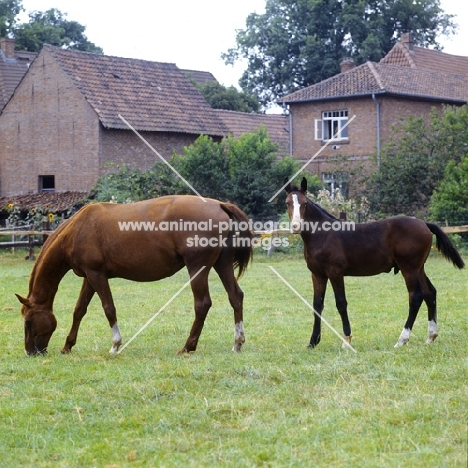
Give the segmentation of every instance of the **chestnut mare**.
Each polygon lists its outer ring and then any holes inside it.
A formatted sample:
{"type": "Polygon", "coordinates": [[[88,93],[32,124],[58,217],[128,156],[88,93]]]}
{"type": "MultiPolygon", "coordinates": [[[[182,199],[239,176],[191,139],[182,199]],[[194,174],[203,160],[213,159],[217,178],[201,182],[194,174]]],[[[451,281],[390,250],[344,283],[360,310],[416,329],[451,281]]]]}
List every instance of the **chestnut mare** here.
{"type": "Polygon", "coordinates": [[[251,231],[234,229],[249,221],[247,215],[235,205],[193,196],[166,196],[161,198],[129,204],[100,203],[87,205],[56,229],[46,241],[34,266],[30,279],[28,298],[17,296],[21,303],[25,329],[25,350],[28,355],[46,352],[49,341],[56,327],[56,319],[53,313],[53,303],[60,281],[69,270],[84,278],[73,316],[73,323],[61,353],[69,353],[76,342],[80,323],[94,294],[98,294],[111,329],[113,345],[110,352],[116,354],[122,343],[114,304],[108,280],[117,277],[141,282],[156,281],[173,275],[185,266],[191,278],[195,277],[190,284],[194,298],[195,318],[188,339],[180,352],[195,351],[211,302],[208,285],[208,276],[212,266],[221,279],[234,312],[235,330],[234,351],[240,351],[245,340],[243,324],[243,293],[237,282],[252,258],[251,231]],[[238,269],[237,279],[234,273],[234,268],[238,269]]]}
{"type": "Polygon", "coordinates": [[[314,347],[319,344],[321,337],[321,321],[320,316],[323,310],[327,281],[331,282],[335,296],[336,305],[342,321],[345,340],[351,343],[351,329],[348,317],[344,281],[344,276],[370,276],[393,270],[395,274],[401,271],[409,294],[409,315],[402,332],[395,347],[401,347],[409,341],[411,331],[422,302],[426,303],[428,310],[428,336],[427,343],[432,343],[437,336],[436,290],[426,275],[424,266],[432,245],[432,234],[436,236],[436,248],[459,269],[464,268],[464,262],[446,234],[435,224],[404,216],[399,216],[364,224],[343,223],[306,197],[307,181],[303,178],[300,188],[288,184],[285,189],[287,194],[286,202],[293,232],[300,233],[304,244],[304,255],[308,268],[311,272],[314,292],[313,307],[316,312],[312,335],[309,346],[314,347]]]}

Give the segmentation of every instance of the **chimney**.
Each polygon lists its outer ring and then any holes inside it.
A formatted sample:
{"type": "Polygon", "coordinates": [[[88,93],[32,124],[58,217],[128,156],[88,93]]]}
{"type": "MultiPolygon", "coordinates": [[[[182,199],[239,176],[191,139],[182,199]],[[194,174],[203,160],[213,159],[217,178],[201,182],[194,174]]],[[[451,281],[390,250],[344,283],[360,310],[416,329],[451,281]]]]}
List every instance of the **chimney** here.
{"type": "Polygon", "coordinates": [[[350,57],[344,57],[342,61],[340,63],[341,73],[344,73],[352,69],[356,66],[353,59],[350,57]]]}
{"type": "Polygon", "coordinates": [[[411,51],[413,50],[413,46],[414,44],[410,32],[406,32],[408,33],[402,33],[401,36],[400,40],[402,44],[404,44],[407,48],[407,49],[411,51]]]}
{"type": "Polygon", "coordinates": [[[15,40],[10,38],[5,37],[0,39],[0,50],[2,51],[6,58],[14,58],[15,56],[14,52],[15,50],[15,40]]]}

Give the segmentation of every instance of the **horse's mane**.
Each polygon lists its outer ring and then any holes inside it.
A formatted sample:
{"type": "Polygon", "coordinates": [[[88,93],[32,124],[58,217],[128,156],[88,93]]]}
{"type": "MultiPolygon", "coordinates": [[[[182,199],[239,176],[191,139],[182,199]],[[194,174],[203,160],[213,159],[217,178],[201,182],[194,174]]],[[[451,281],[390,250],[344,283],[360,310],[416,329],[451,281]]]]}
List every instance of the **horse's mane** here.
{"type": "Polygon", "coordinates": [[[73,217],[71,217],[59,225],[47,238],[41,249],[34,265],[30,276],[29,285],[29,292],[33,291],[32,290],[37,270],[44,260],[44,258],[49,248],[53,243],[60,235],[63,229],[69,224],[73,217]]]}
{"type": "Polygon", "coordinates": [[[308,206],[312,206],[317,209],[323,214],[335,220],[338,220],[338,218],[330,213],[326,210],[320,205],[314,202],[306,196],[308,206]]]}

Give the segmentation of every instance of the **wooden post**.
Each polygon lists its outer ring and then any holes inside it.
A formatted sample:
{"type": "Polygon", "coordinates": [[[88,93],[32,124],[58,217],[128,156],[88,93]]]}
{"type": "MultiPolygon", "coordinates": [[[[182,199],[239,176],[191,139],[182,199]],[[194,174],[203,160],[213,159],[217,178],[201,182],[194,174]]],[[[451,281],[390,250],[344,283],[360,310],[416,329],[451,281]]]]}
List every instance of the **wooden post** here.
{"type": "Polygon", "coordinates": [[[28,235],[28,244],[29,242],[28,251],[28,255],[27,259],[31,261],[34,260],[34,236],[32,235],[28,235]]]}

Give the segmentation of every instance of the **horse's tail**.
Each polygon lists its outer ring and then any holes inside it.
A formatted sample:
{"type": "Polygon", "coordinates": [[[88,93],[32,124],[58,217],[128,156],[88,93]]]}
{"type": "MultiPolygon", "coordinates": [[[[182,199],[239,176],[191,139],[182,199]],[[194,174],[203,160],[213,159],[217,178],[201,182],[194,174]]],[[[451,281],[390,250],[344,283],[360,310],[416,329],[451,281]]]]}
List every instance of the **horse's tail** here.
{"type": "Polygon", "coordinates": [[[431,232],[436,236],[436,246],[437,248],[447,260],[451,261],[454,265],[460,269],[464,268],[465,264],[459,253],[452,243],[450,239],[447,235],[437,224],[431,223],[426,223],[431,232]]]}
{"type": "Polygon", "coordinates": [[[240,208],[233,204],[228,202],[224,202],[219,205],[235,223],[235,229],[229,233],[230,242],[233,253],[233,267],[238,269],[237,278],[238,279],[243,275],[249,263],[253,258],[253,249],[252,242],[253,234],[249,228],[248,217],[240,208]]]}

